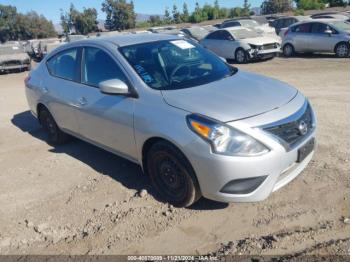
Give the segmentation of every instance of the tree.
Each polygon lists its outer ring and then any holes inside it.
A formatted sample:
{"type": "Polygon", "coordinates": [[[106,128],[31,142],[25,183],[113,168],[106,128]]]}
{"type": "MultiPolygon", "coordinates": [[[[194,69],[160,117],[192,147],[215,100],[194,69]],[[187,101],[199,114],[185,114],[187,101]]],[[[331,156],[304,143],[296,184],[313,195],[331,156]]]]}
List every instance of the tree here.
{"type": "Polygon", "coordinates": [[[74,6],[72,3],[70,7],[69,13],[65,13],[61,12],[61,25],[65,33],[68,34],[73,32],[77,34],[81,34],[85,35],[91,32],[94,32],[98,30],[97,23],[98,25],[97,18],[97,12],[95,8],[84,8],[83,12],[78,11],[74,6]]]}
{"type": "Polygon", "coordinates": [[[323,3],[322,0],[295,0],[297,7],[297,9],[304,10],[324,9],[325,7],[324,1],[323,3]]]}
{"type": "Polygon", "coordinates": [[[184,22],[189,22],[189,17],[190,17],[187,4],[185,2],[183,5],[183,12],[181,16],[181,20],[184,22]]]}
{"type": "Polygon", "coordinates": [[[219,19],[220,11],[220,7],[218,1],[219,0],[215,0],[214,5],[214,7],[212,11],[212,18],[213,20],[218,19],[219,19]]]}
{"type": "Polygon", "coordinates": [[[230,18],[237,17],[241,17],[242,15],[242,8],[240,7],[234,7],[236,8],[231,8],[230,11],[229,16],[230,18]]]}
{"type": "Polygon", "coordinates": [[[244,16],[249,16],[250,12],[250,7],[251,7],[249,3],[248,4],[248,0],[244,0],[243,8],[242,11],[241,15],[244,16]]]}
{"type": "Polygon", "coordinates": [[[164,16],[164,20],[165,24],[170,24],[172,21],[170,13],[168,7],[166,7],[165,10],[164,16]]]}
{"type": "Polygon", "coordinates": [[[191,16],[190,17],[190,21],[193,23],[198,23],[202,21],[202,8],[201,10],[200,6],[198,2],[196,2],[195,9],[191,16]]]}
{"type": "MultiPolygon", "coordinates": [[[[292,10],[292,5],[291,0],[266,0],[262,3],[261,8],[261,12],[263,15],[268,14],[273,14],[282,12],[286,12],[292,10]]],[[[311,0],[311,1],[315,1],[314,0],[311,0]]],[[[315,0],[316,1],[318,1],[319,0],[315,0]]]]}
{"type": "Polygon", "coordinates": [[[163,24],[163,22],[159,15],[151,15],[149,18],[148,23],[149,21],[150,26],[159,26],[163,24]]]}
{"type": "Polygon", "coordinates": [[[129,3],[125,0],[105,0],[102,4],[102,11],[106,13],[106,18],[105,25],[106,29],[111,31],[116,30],[123,30],[128,29],[135,28],[136,24],[136,15],[134,11],[134,5],[132,1],[129,3]]]}
{"type": "Polygon", "coordinates": [[[178,10],[176,5],[174,3],[172,12],[173,18],[173,22],[177,24],[181,23],[181,16],[179,11],[178,10]]]}
{"type": "Polygon", "coordinates": [[[52,22],[47,20],[44,16],[40,15],[35,12],[31,12],[24,14],[18,13],[16,7],[12,6],[2,5],[0,3],[0,42],[5,42],[11,40],[26,40],[36,38],[44,38],[57,36],[52,22]]]}

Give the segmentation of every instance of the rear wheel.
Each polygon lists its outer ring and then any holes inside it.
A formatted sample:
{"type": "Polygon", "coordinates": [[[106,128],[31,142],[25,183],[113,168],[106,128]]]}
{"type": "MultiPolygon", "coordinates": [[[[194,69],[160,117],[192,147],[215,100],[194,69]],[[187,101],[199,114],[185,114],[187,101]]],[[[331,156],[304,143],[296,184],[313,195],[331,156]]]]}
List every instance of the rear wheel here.
{"type": "Polygon", "coordinates": [[[42,108],[39,113],[39,120],[41,124],[44,129],[48,134],[48,142],[51,144],[59,145],[67,142],[69,138],[69,136],[61,130],[60,129],[54,119],[50,113],[46,108],[42,108]]]}
{"type": "Polygon", "coordinates": [[[242,64],[247,62],[247,54],[245,50],[241,48],[240,48],[236,50],[235,55],[235,59],[237,63],[242,64]]]}
{"type": "Polygon", "coordinates": [[[286,44],[285,46],[284,44],[283,51],[283,55],[286,57],[290,57],[294,55],[295,53],[294,47],[290,44],[286,44]]]}
{"type": "Polygon", "coordinates": [[[342,42],[338,44],[335,49],[336,56],[340,58],[344,58],[349,56],[350,50],[349,44],[345,43],[346,42],[342,42]]]}
{"type": "Polygon", "coordinates": [[[157,190],[165,201],[177,207],[186,207],[190,206],[198,200],[201,196],[199,185],[192,167],[186,158],[176,147],[169,143],[164,141],[162,141],[154,144],[150,149],[147,155],[147,169],[153,185],[157,190]]]}

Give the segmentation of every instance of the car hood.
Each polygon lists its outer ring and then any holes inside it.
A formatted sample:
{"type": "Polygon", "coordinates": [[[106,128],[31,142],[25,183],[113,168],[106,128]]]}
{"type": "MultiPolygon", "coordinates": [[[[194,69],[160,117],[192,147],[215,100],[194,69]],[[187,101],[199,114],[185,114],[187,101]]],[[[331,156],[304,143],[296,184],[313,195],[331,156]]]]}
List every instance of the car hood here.
{"type": "Polygon", "coordinates": [[[275,43],[277,42],[276,38],[267,36],[262,36],[258,37],[250,38],[241,39],[241,41],[242,41],[249,44],[257,45],[261,45],[275,43]]]}
{"type": "Polygon", "coordinates": [[[246,118],[262,114],[280,107],[286,104],[294,98],[298,91],[294,88],[277,80],[241,70],[232,76],[208,84],[185,89],[171,90],[163,90],[162,94],[167,104],[187,111],[191,113],[196,113],[216,119],[223,122],[227,122],[246,118]]]}
{"type": "Polygon", "coordinates": [[[23,61],[30,58],[29,57],[26,53],[18,53],[16,54],[4,54],[0,55],[0,62],[4,62],[14,60],[18,60],[23,61]]]}

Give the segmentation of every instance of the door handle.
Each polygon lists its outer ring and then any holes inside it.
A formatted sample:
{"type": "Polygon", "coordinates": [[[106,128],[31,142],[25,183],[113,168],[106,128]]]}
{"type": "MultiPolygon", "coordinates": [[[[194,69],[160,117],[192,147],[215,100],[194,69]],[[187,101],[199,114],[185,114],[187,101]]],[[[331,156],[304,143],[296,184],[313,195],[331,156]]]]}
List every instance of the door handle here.
{"type": "Polygon", "coordinates": [[[82,97],[78,99],[78,102],[79,106],[85,106],[87,103],[87,101],[85,97],[82,97]]]}

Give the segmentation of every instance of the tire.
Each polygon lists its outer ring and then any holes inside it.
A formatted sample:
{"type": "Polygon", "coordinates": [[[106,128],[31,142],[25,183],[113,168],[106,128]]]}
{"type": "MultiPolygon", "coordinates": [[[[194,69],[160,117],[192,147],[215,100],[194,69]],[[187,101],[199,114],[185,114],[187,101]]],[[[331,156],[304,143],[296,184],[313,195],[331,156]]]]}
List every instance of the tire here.
{"type": "Polygon", "coordinates": [[[47,132],[48,136],[48,143],[51,144],[56,145],[60,145],[65,143],[69,140],[69,136],[61,130],[60,129],[52,116],[49,111],[45,108],[44,108],[40,110],[39,115],[39,121],[45,131],[47,132]]]}
{"type": "Polygon", "coordinates": [[[290,57],[294,56],[295,52],[295,51],[294,47],[290,44],[286,44],[285,46],[284,44],[283,51],[283,55],[286,57],[290,57]]]}
{"type": "Polygon", "coordinates": [[[235,52],[235,61],[240,64],[248,63],[247,62],[247,54],[245,50],[241,48],[238,48],[235,52]]]}
{"type": "Polygon", "coordinates": [[[161,141],[154,144],[149,150],[147,154],[147,171],[151,179],[153,185],[164,201],[177,207],[188,207],[197,201],[198,201],[201,196],[198,182],[193,169],[186,157],[176,147],[169,143],[164,141],[161,141]]]}
{"type": "Polygon", "coordinates": [[[350,52],[350,45],[348,43],[342,42],[340,44],[339,42],[335,48],[335,52],[337,57],[340,58],[345,58],[349,56],[350,52]]]}

